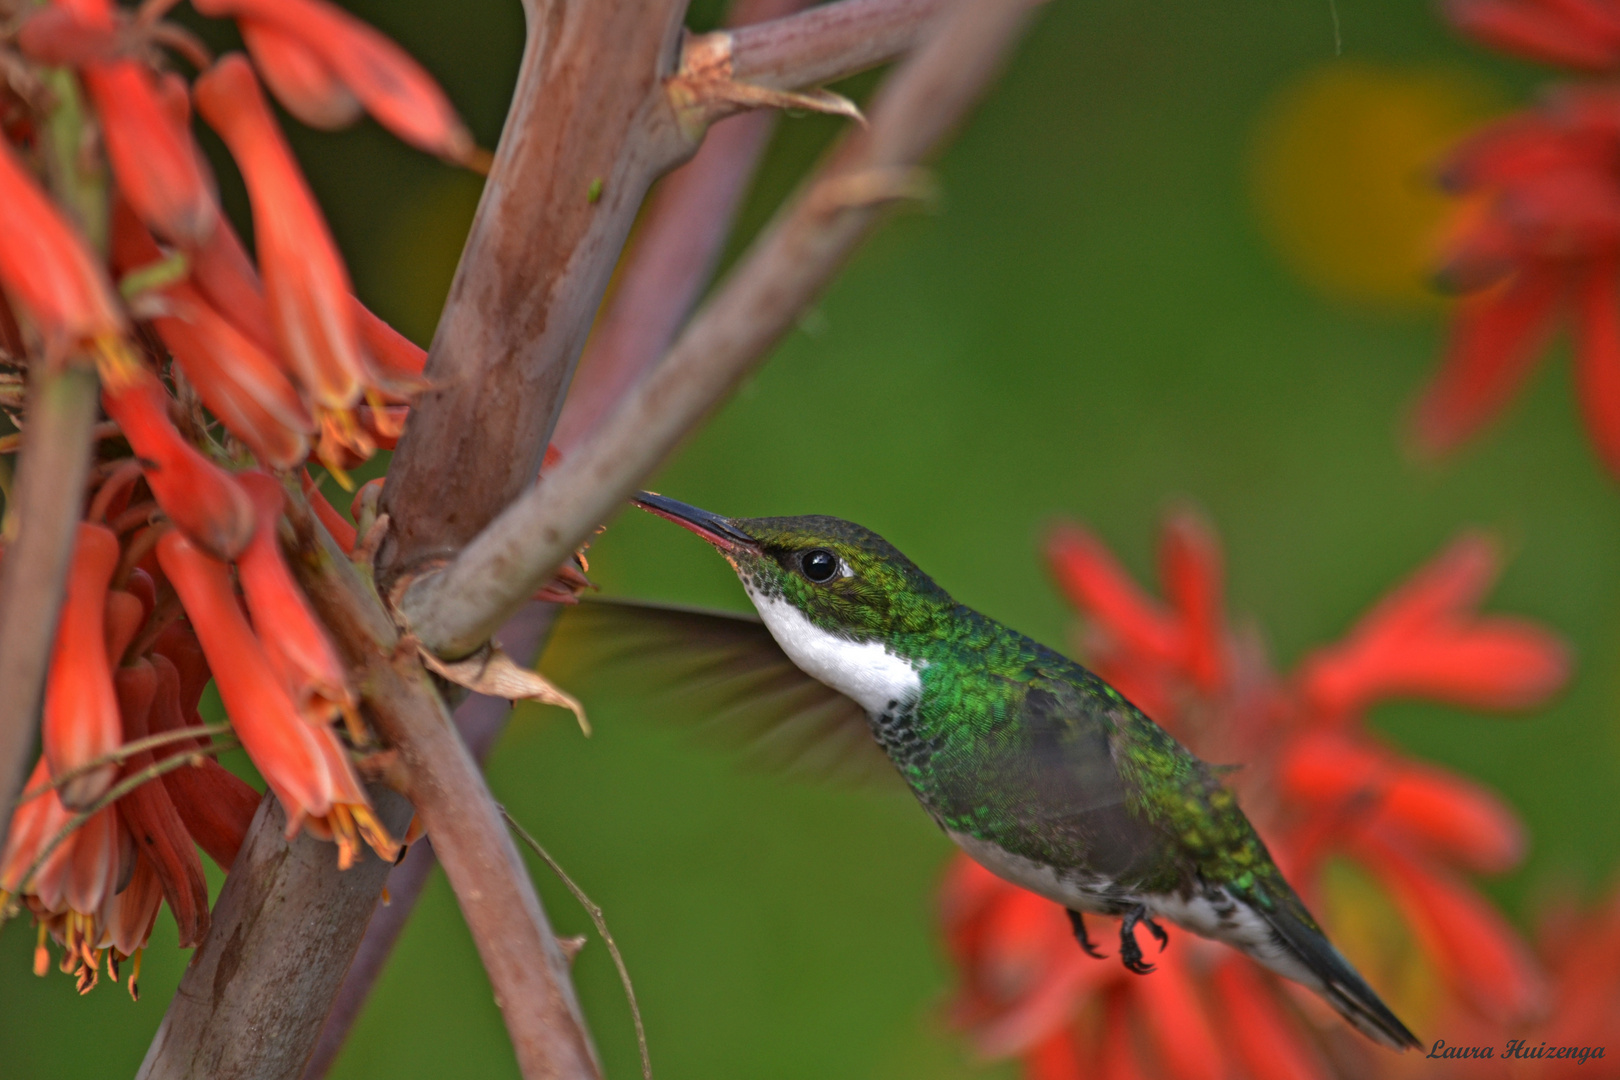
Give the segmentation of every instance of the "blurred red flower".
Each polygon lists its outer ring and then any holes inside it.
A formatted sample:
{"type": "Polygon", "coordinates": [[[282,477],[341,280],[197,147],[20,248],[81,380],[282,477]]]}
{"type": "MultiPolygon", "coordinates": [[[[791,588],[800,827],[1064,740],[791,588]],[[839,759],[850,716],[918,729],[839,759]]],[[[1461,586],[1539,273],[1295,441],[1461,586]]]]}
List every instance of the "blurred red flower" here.
{"type": "MultiPolygon", "coordinates": [[[[1620,88],[1605,82],[1556,87],[1539,106],[1497,121],[1460,145],[1442,167],[1442,184],[1462,199],[1442,246],[1438,278],[1440,286],[1463,295],[1456,308],[1441,369],[1419,402],[1413,417],[1414,442],[1420,451],[1436,455],[1454,448],[1499,414],[1519,389],[1562,319],[1568,316],[1575,330],[1578,389],[1586,426],[1604,467],[1620,478],[1620,88]]],[[[1587,71],[1613,71],[1620,62],[1620,8],[1590,0],[1454,0],[1444,8],[1453,25],[1483,42],[1517,55],[1587,71]]]]}
{"type": "MultiPolygon", "coordinates": [[[[1071,524],[1053,530],[1047,555],[1060,587],[1087,618],[1081,650],[1096,671],[1208,761],[1242,764],[1229,780],[1288,877],[1318,911],[1352,911],[1368,926],[1329,925],[1374,982],[1401,980],[1392,996],[1422,1024],[1454,1009],[1495,1025],[1519,1025],[1543,1014],[1552,997],[1546,976],[1520,935],[1458,873],[1507,870],[1521,859],[1526,841],[1516,816],[1499,798],[1463,777],[1411,760],[1364,728],[1366,709],[1394,697],[1417,697],[1478,708],[1521,709],[1542,703],[1565,682],[1568,653],[1556,637],[1528,621],[1476,612],[1499,567],[1496,549],[1482,536],[1466,534],[1377,605],[1341,643],[1312,652],[1291,677],[1274,673],[1254,633],[1233,632],[1221,609],[1221,553],[1211,532],[1198,517],[1182,511],[1166,520],[1159,550],[1165,603],[1142,593],[1094,534],[1071,524]]],[[[945,936],[960,979],[951,1014],[986,1056],[1018,1056],[1030,1077],[1315,1078],[1370,1075],[1394,1058],[1349,1035],[1316,1000],[1220,945],[1183,933],[1156,961],[1160,970],[1143,978],[1085,956],[1059,906],[1018,889],[959,855],[941,892],[945,936]]]]}

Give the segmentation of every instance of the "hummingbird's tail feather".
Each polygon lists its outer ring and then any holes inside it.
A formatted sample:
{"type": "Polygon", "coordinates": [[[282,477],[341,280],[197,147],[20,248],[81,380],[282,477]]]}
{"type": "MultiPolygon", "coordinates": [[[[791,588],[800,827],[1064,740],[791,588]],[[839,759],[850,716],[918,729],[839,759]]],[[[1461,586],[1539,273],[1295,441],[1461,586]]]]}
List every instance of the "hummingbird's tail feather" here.
{"type": "Polygon", "coordinates": [[[1270,925],[1278,949],[1252,951],[1251,955],[1279,973],[1315,990],[1350,1023],[1373,1040],[1396,1050],[1422,1047],[1420,1041],[1394,1014],[1306,915],[1303,919],[1284,903],[1277,903],[1268,909],[1258,906],[1253,909],[1270,925]]]}

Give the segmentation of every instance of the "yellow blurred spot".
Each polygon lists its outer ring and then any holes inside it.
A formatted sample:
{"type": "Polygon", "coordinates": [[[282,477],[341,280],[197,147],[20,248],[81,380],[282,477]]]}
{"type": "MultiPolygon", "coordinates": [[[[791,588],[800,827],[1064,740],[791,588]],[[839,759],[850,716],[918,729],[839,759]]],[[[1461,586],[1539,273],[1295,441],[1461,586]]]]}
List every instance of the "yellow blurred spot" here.
{"type": "Polygon", "coordinates": [[[1284,88],[1268,106],[1257,125],[1250,172],[1254,200],[1267,239],[1287,264],[1314,287],[1337,299],[1403,309],[1423,308],[1439,302],[1428,281],[1433,268],[1433,244],[1452,202],[1435,187],[1436,163],[1449,148],[1491,115],[1496,94],[1473,77],[1454,71],[1388,68],[1343,60],[1315,69],[1284,88]]]}

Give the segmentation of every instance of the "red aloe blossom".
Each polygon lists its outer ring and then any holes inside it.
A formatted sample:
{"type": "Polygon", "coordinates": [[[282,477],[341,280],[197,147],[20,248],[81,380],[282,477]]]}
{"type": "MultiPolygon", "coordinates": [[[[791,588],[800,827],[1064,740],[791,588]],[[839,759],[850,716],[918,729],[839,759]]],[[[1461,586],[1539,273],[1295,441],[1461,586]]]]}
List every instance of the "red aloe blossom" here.
{"type": "Polygon", "coordinates": [[[1603,0],[1449,0],[1442,7],[1451,24],[1480,41],[1508,53],[1551,64],[1596,72],[1611,70],[1620,65],[1620,12],[1603,0]]]}
{"type": "MultiPolygon", "coordinates": [[[[1497,571],[1497,551],[1479,536],[1466,535],[1376,606],[1341,644],[1312,653],[1292,679],[1274,675],[1255,642],[1231,633],[1219,608],[1221,552],[1201,520],[1182,512],[1167,519],[1160,550],[1167,603],[1143,594],[1095,537],[1075,525],[1056,529],[1047,548],[1056,580],[1088,618],[1084,649],[1094,668],[1206,759],[1244,765],[1232,777],[1247,810],[1294,884],[1309,898],[1323,888],[1322,871],[1332,857],[1357,863],[1382,885],[1422,954],[1444,982],[1444,998],[1421,1011],[1459,1010],[1482,1021],[1517,1023],[1541,1014],[1550,998],[1545,976],[1515,931],[1452,867],[1499,872],[1517,863],[1524,851],[1524,832],[1510,809],[1483,788],[1435,767],[1410,761],[1366,733],[1360,723],[1369,706],[1396,696],[1418,696],[1480,708],[1523,709],[1544,701],[1568,676],[1568,654],[1556,637],[1523,620],[1476,613],[1497,571]]],[[[1061,909],[958,857],[941,892],[946,939],[962,980],[952,1012],[987,1055],[1021,1057],[1027,1075],[1048,1080],[1079,1076],[1246,1077],[1299,1080],[1375,1074],[1387,1058],[1349,1040],[1316,1003],[1223,946],[1182,933],[1156,961],[1161,970],[1144,978],[1083,955],[1061,909]]],[[[1107,920],[1093,940],[1110,941],[1107,920]]]]}
{"type": "Polygon", "coordinates": [[[298,118],[316,127],[338,126],[353,119],[355,101],[402,140],[451,161],[466,162],[475,150],[472,138],[435,82],[409,55],[375,29],[322,0],[200,0],[193,5],[205,15],[238,18],[247,45],[279,100],[298,118]]]}
{"type": "MultiPolygon", "coordinates": [[[[165,108],[153,69],[135,59],[85,62],[80,73],[100,118],[107,156],[120,191],[144,222],[169,240],[193,247],[205,242],[217,218],[214,196],[201,161],[201,155],[186,128],[165,108]]],[[[86,29],[110,31],[116,26],[114,7],[108,0],[56,0],[57,6],[71,13],[86,29]]]]}
{"type": "MultiPolygon", "coordinates": [[[[82,522],[78,528],[66,594],[58,624],[46,686],[42,730],[43,751],[53,777],[62,777],[71,770],[114,751],[123,740],[117,698],[106,648],[105,613],[109,586],[120,555],[116,536],[104,526],[82,522]]],[[[69,809],[80,810],[89,807],[114,783],[118,769],[108,764],[63,783],[58,795],[69,809]]]]}
{"type": "Polygon", "coordinates": [[[158,542],[157,555],[163,570],[184,604],[235,730],[248,753],[286,810],[289,837],[307,823],[317,835],[329,835],[339,844],[340,866],[347,867],[357,856],[362,838],[384,857],[392,859],[397,847],[372,813],[369,802],[331,728],[306,723],[241,611],[225,564],[213,559],[178,533],[168,533],[158,542]]]}
{"type": "Polygon", "coordinates": [[[137,367],[123,385],[104,385],[102,400],[107,413],[116,422],[141,460],[145,479],[159,505],[173,522],[205,550],[227,560],[240,552],[252,537],[254,516],[251,502],[232,477],[185,440],[168,417],[169,396],[155,376],[137,367]]]}
{"type": "Polygon", "coordinates": [[[344,411],[359,400],[366,375],[350,299],[351,287],[346,270],[321,213],[263,97],[248,62],[238,54],[224,57],[196,82],[194,92],[199,113],[222,136],[242,171],[252,206],[265,291],[281,354],[320,410],[344,411]]]}
{"type": "MultiPolygon", "coordinates": [[[[116,803],[120,820],[133,838],[141,856],[149,862],[178,926],[180,946],[190,948],[200,943],[209,925],[208,893],[201,863],[192,839],[163,784],[147,782],[116,803]]],[[[144,659],[116,673],[125,740],[141,739],[150,734],[148,720],[157,690],[158,677],[152,663],[144,659]]],[[[127,776],[152,766],[153,755],[149,751],[130,758],[123,769],[127,776]]]]}
{"type": "MultiPolygon", "coordinates": [[[[222,870],[230,871],[261,799],[254,789],[210,758],[203,757],[190,767],[167,773],[162,780],[189,834],[222,870]]],[[[154,735],[196,725],[194,702],[183,712],[179,671],[168,657],[159,653],[151,657],[158,681],[149,720],[154,735]]],[[[189,740],[162,748],[156,753],[159,758],[199,750],[200,744],[189,740]]]]}
{"type": "MultiPolygon", "coordinates": [[[[221,423],[265,464],[285,468],[302,462],[307,457],[314,423],[297,391],[277,361],[217,309],[190,282],[181,281],[163,288],[164,305],[172,314],[152,317],[151,324],[205,405],[221,423]]],[[[159,261],[163,253],[124,204],[114,205],[112,228],[112,262],[125,273],[159,261]]]]}
{"type": "Polygon", "coordinates": [[[22,167],[11,148],[0,139],[0,285],[10,299],[26,314],[45,341],[48,359],[59,361],[87,343],[106,343],[122,334],[126,322],[104,272],[89,252],[80,236],[22,167]]]}
{"type": "MultiPolygon", "coordinates": [[[[1414,437],[1420,451],[1439,454],[1456,447],[1502,411],[1521,386],[1562,318],[1568,317],[1575,329],[1578,386],[1583,417],[1601,462],[1620,478],[1620,150],[1620,90],[1608,83],[1559,87],[1541,106],[1492,124],[1459,146],[1441,172],[1444,185],[1463,198],[1442,250],[1440,284],[1465,295],[1456,308],[1443,365],[1414,412],[1414,437]]],[[[1610,4],[1580,0],[1454,0],[1444,8],[1455,26],[1488,44],[1519,55],[1585,70],[1611,71],[1620,65],[1620,14],[1610,4]]]]}
{"type": "Polygon", "coordinates": [[[344,667],[282,558],[276,532],[286,496],[279,482],[261,473],[243,473],[238,479],[253,500],[258,522],[253,540],[238,559],[239,580],[257,632],[269,660],[307,720],[323,726],[341,712],[358,731],[355,698],[348,686],[344,667]]]}

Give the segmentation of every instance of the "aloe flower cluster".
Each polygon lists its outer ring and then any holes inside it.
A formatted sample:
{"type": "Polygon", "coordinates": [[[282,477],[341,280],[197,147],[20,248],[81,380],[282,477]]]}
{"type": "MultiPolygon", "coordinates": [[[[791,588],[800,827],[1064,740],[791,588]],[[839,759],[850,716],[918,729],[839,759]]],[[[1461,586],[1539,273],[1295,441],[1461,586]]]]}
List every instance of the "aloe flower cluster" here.
{"type": "Polygon", "coordinates": [[[1573,326],[1577,385],[1587,430],[1604,467],[1620,478],[1620,86],[1612,78],[1620,69],[1620,8],[1603,0],[1451,0],[1443,9],[1453,25],[1476,40],[1516,56],[1600,77],[1552,86],[1537,105],[1495,122],[1458,146],[1442,165],[1441,182],[1460,199],[1442,246],[1438,278],[1442,287],[1460,295],[1441,369],[1420,401],[1414,417],[1416,443],[1428,452],[1445,452],[1467,439],[1502,411],[1522,385],[1563,321],[1573,326]]]}
{"type": "MultiPolygon", "coordinates": [[[[1341,642],[1310,652],[1291,675],[1276,673],[1255,634],[1233,630],[1223,611],[1221,553],[1208,527],[1184,512],[1165,522],[1160,556],[1165,602],[1143,593],[1093,534],[1072,524],[1055,530],[1047,549],[1062,591],[1087,619],[1080,651],[1097,671],[1207,761],[1244,763],[1226,777],[1286,874],[1375,983],[1400,976],[1391,999],[1420,1031],[1477,1032],[1494,1044],[1504,1031],[1546,1037],[1538,1022],[1567,1022],[1577,1014],[1550,1011],[1568,992],[1568,979],[1585,979],[1595,994],[1584,1029],[1550,1034],[1600,1044],[1602,1025],[1620,1023],[1620,952],[1592,971],[1586,951],[1547,965],[1467,878],[1510,869],[1523,858],[1527,838],[1515,814],[1498,796],[1460,775],[1410,758],[1365,727],[1368,708],[1391,699],[1422,699],[1485,710],[1522,710],[1546,701],[1567,679],[1570,658],[1559,639],[1531,621],[1476,610],[1499,571],[1496,548],[1481,535],[1463,535],[1368,612],[1341,642]],[[1333,923],[1339,908],[1390,914],[1372,933],[1333,923]],[[1346,879],[1363,890],[1335,904],[1346,879]]],[[[1018,1056],[1032,1079],[1127,1078],[1306,1080],[1380,1075],[1403,1060],[1363,1046],[1315,999],[1228,948],[1187,934],[1174,936],[1145,979],[1080,951],[1061,906],[1021,890],[958,855],[948,874],[941,899],[945,936],[960,979],[951,1014],[986,1056],[1018,1056]]],[[[1613,913],[1593,918],[1613,937],[1613,913]]],[[[1106,921],[1093,940],[1112,940],[1106,921]]]]}
{"type": "Polygon", "coordinates": [[[290,572],[278,538],[287,498],[307,498],[350,548],[354,531],[320,496],[303,467],[312,454],[337,475],[396,439],[425,355],[355,301],[341,255],[265,97],[264,86],[302,122],[331,129],[367,113],[408,142],[454,163],[473,164],[479,152],[434,81],[395,44],[324,0],[194,0],[201,15],[235,19],[249,53],[213,57],[154,0],[133,12],[105,0],[57,0],[6,24],[0,46],[0,276],[0,354],[15,422],[28,435],[24,380],[72,365],[95,365],[104,411],[45,684],[40,755],[0,851],[0,919],[26,909],[38,924],[37,972],[45,973],[53,940],[82,992],[133,957],[129,991],[161,903],[171,907],[184,947],[201,941],[210,915],[199,851],[229,870],[260,798],[210,756],[238,741],[285,810],[289,837],[302,830],[335,843],[338,865],[348,867],[367,846],[391,860],[399,846],[375,817],[354,763],[370,743],[344,663],[290,572]],[[193,137],[193,113],[222,137],[246,183],[254,221],[255,264],[220,209],[209,165],[193,137]],[[200,723],[197,703],[211,680],[223,702],[232,732],[200,723]]]}

